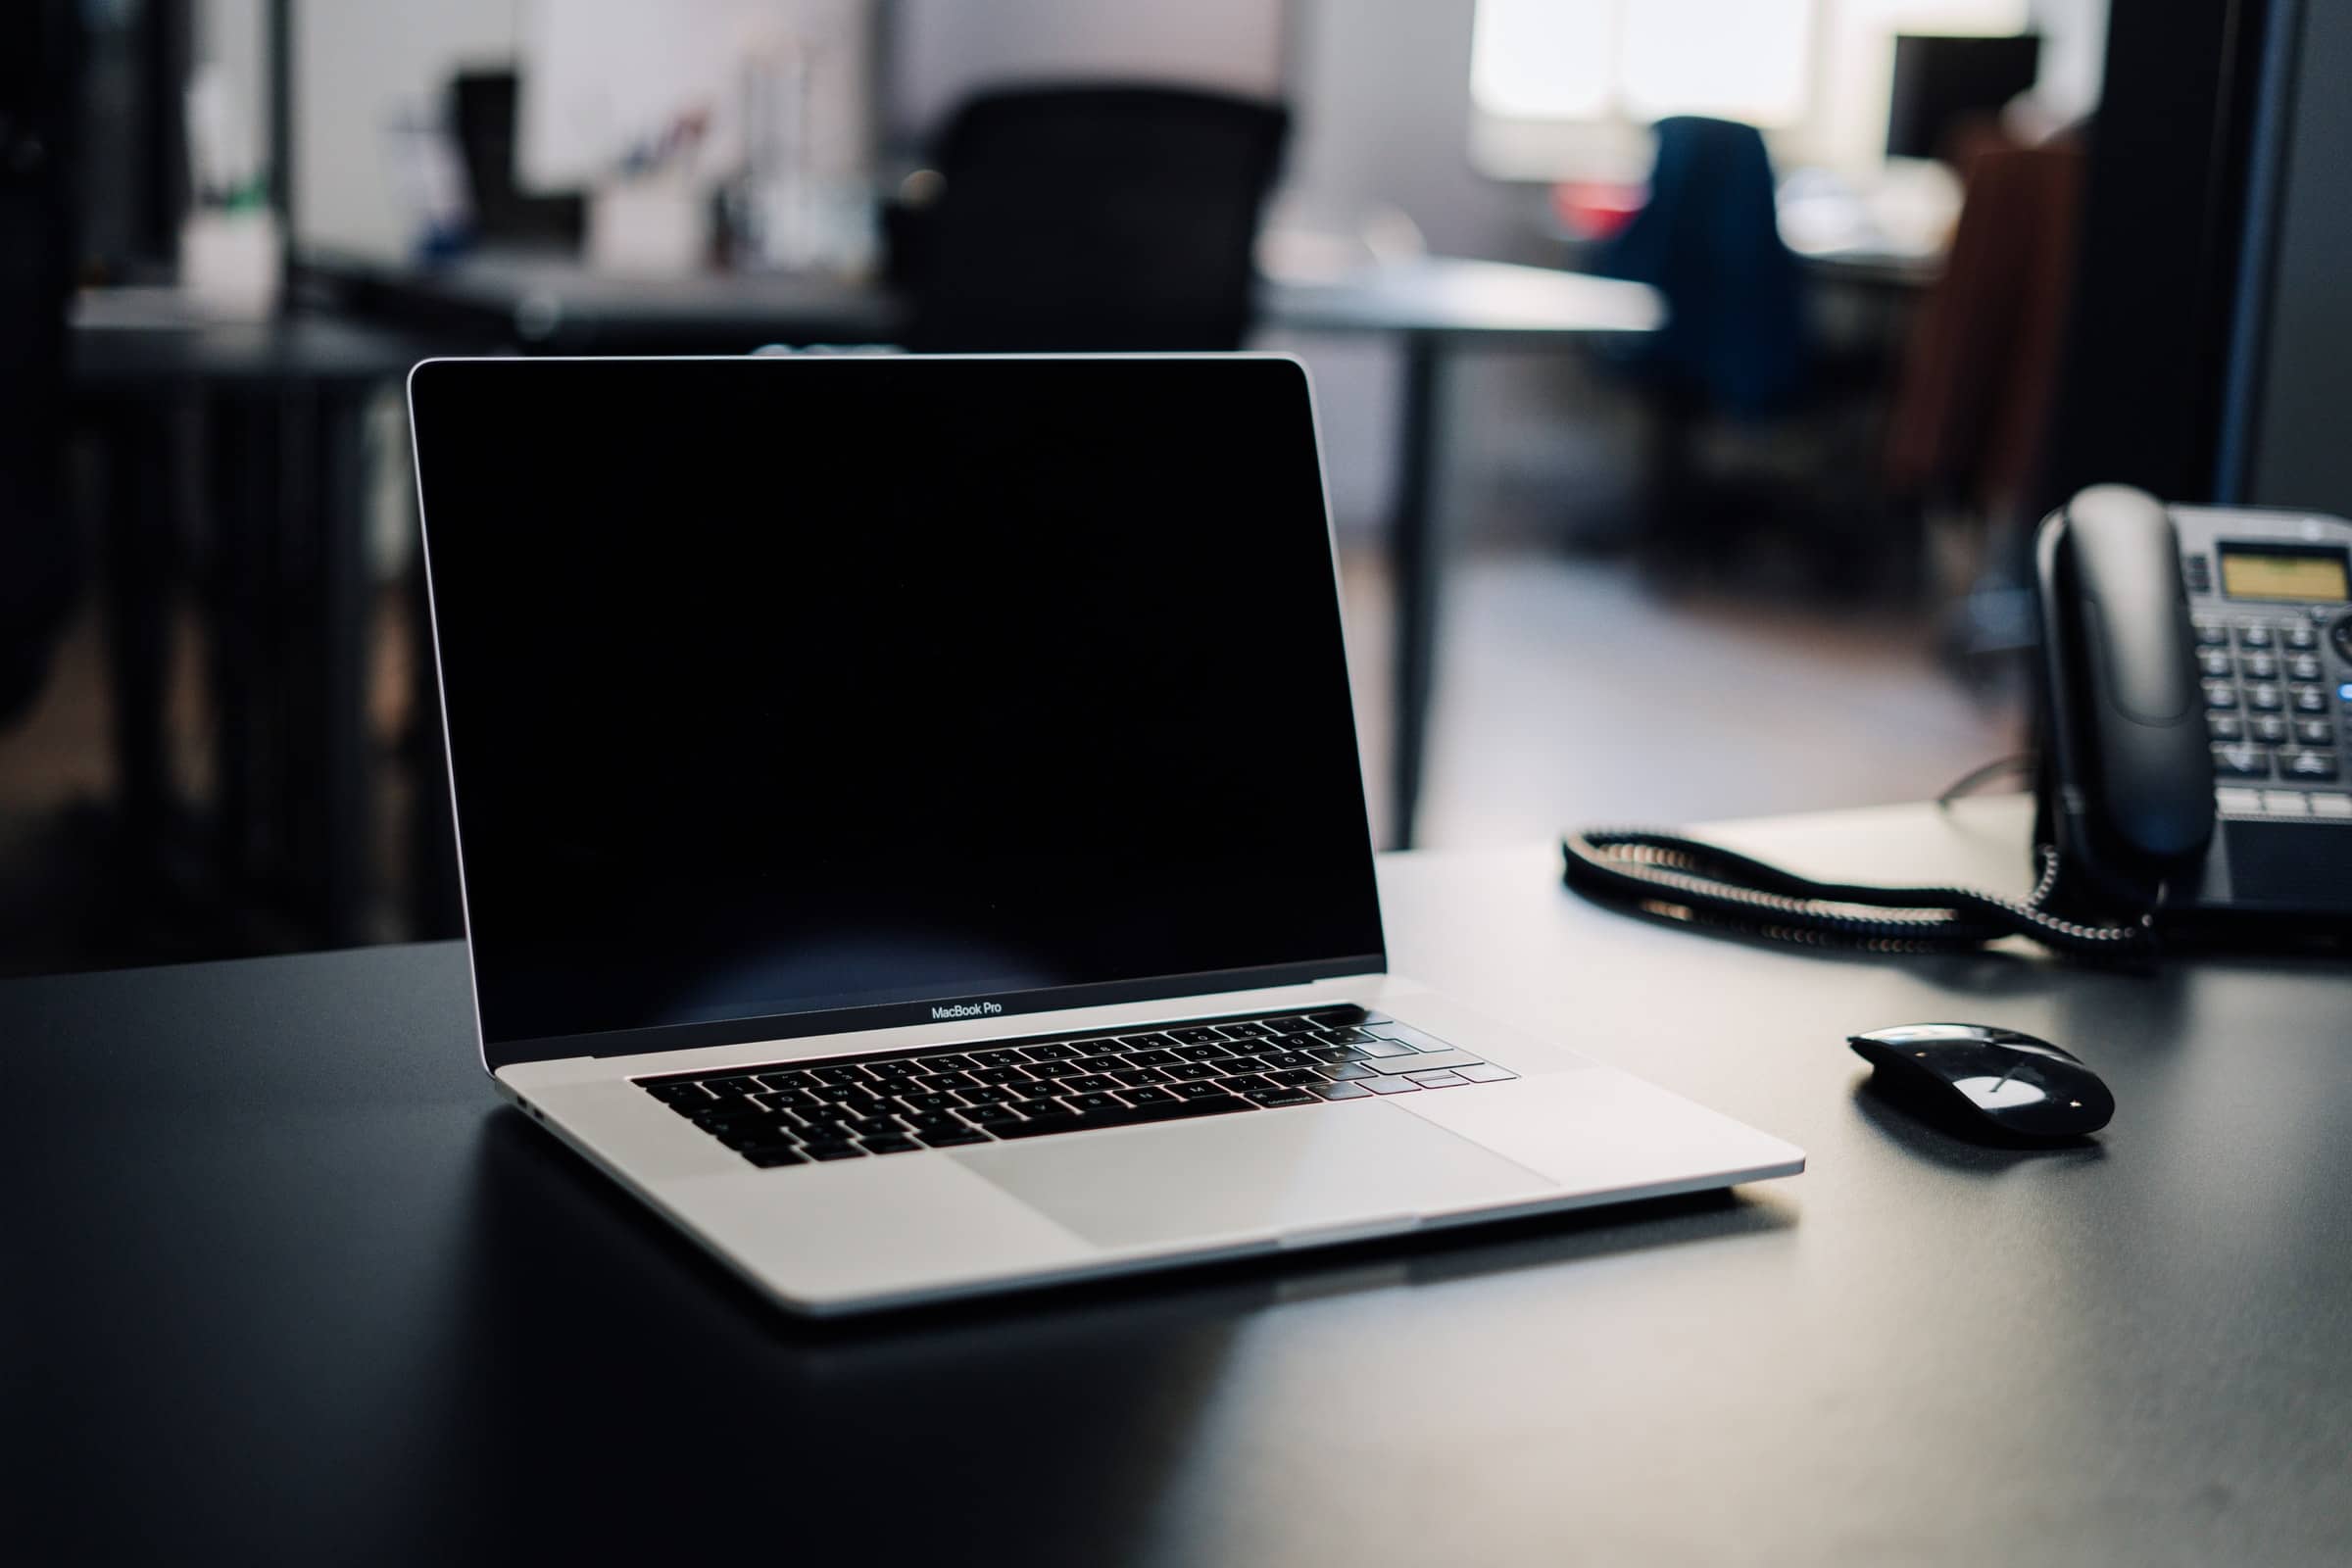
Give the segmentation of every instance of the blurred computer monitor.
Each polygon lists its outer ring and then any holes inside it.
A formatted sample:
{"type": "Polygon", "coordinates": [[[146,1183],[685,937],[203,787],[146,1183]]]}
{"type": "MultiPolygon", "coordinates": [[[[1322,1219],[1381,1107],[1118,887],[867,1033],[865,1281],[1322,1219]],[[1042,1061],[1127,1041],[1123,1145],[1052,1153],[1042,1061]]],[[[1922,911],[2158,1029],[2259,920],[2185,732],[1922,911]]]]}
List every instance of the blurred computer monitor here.
{"type": "Polygon", "coordinates": [[[1995,114],[2013,98],[2033,88],[2037,80],[2041,37],[2032,33],[2004,36],[1897,35],[1895,42],[1886,147],[1888,157],[1927,159],[1942,156],[1954,125],[1972,116],[1995,114]]]}

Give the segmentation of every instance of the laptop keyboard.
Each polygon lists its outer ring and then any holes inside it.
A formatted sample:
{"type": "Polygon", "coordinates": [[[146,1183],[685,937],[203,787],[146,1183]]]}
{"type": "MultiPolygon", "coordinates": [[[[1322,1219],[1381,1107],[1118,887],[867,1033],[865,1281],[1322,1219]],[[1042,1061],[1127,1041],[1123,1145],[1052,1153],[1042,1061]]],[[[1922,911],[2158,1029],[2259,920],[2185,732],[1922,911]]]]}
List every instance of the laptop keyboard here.
{"type": "Polygon", "coordinates": [[[1098,1032],[928,1048],[637,1079],[639,1087],[756,1165],[769,1167],[880,1155],[1419,1092],[1514,1078],[1514,1074],[1375,1010],[1350,1005],[1179,1024],[1114,1035],[1098,1032]]]}

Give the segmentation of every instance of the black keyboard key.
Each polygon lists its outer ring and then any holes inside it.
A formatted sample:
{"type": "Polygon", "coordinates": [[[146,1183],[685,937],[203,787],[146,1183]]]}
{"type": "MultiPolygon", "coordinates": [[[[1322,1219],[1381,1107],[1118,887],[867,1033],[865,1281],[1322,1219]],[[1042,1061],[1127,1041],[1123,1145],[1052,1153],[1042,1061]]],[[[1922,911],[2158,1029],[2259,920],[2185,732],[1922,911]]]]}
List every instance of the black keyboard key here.
{"type": "Polygon", "coordinates": [[[905,1080],[918,1075],[920,1070],[918,1061],[906,1058],[894,1058],[866,1064],[865,1069],[869,1075],[879,1082],[886,1084],[905,1080]]]}
{"type": "Polygon", "coordinates": [[[760,1072],[756,1075],[766,1089],[778,1091],[795,1091],[808,1089],[814,1081],[807,1071],[798,1069],[785,1069],[760,1072]]]}
{"type": "Polygon", "coordinates": [[[1275,1107],[1321,1103],[1320,1097],[1304,1089],[1283,1087],[1248,1092],[1242,1097],[1254,1104],[1266,1107],[1275,1107]]]}
{"type": "Polygon", "coordinates": [[[1180,1063],[1165,1070],[1170,1078],[1182,1082],[1196,1082],[1214,1078],[1224,1070],[1216,1063],[1207,1061],[1190,1061],[1180,1063]]]}
{"type": "Polygon", "coordinates": [[[979,1084],[989,1086],[1005,1086],[1022,1084],[1032,1081],[1029,1074],[1017,1066],[977,1067],[969,1075],[979,1084]]]}
{"type": "Polygon", "coordinates": [[[1333,1082],[1316,1087],[1312,1092],[1324,1101],[1337,1101],[1373,1098],[1373,1091],[1362,1084],[1351,1082],[1333,1082]]]}
{"type": "Polygon", "coordinates": [[[1230,1093],[1241,1094],[1273,1088],[1274,1086],[1269,1079],[1255,1074],[1244,1073],[1216,1080],[1230,1093]]]}
{"type": "Polygon", "coordinates": [[[1124,1103],[1108,1092],[1073,1093],[1062,1097],[1069,1107],[1078,1113],[1088,1113],[1118,1108],[1124,1103]]]}
{"type": "Polygon", "coordinates": [[[1246,1039],[1260,1039],[1269,1037],[1273,1033],[1262,1023],[1250,1021],[1219,1026],[1222,1033],[1229,1038],[1246,1039]]]}
{"type": "Polygon", "coordinates": [[[1281,1034],[1274,1038],[1268,1049],[1293,1050],[1309,1050],[1323,1048],[1326,1044],[1320,1031],[1300,1031],[1281,1034]]]}
{"type": "Polygon", "coordinates": [[[802,1152],[810,1160],[825,1161],[860,1157],[863,1152],[854,1143],[846,1140],[806,1143],[802,1148],[802,1152]]]}
{"type": "Polygon", "coordinates": [[[1392,1020],[1384,1013],[1357,1005],[1348,1005],[1335,1008],[1319,1010],[1309,1015],[1310,1021],[1319,1027],[1331,1029],[1388,1023],[1392,1020]]]}
{"type": "Polygon", "coordinates": [[[812,1093],[806,1090],[772,1093],[762,1098],[765,1103],[778,1110],[795,1111],[809,1108],[822,1103],[812,1093]]]}
{"type": "Polygon", "coordinates": [[[916,1133],[915,1138],[918,1143],[933,1149],[959,1147],[986,1143],[990,1141],[987,1134],[970,1128],[955,1131],[938,1130],[916,1133]]]}
{"type": "Polygon", "coordinates": [[[809,1092],[816,1100],[832,1104],[851,1104],[871,1102],[878,1098],[871,1086],[856,1083],[825,1082],[819,1084],[809,1092]]]}
{"type": "Polygon", "coordinates": [[[1108,1074],[1114,1081],[1124,1088],[1134,1088],[1158,1084],[1170,1081],[1167,1073],[1152,1067],[1139,1067],[1108,1074]]]}
{"type": "Polygon", "coordinates": [[[1146,1105],[1171,1102],[1178,1097],[1167,1089],[1146,1086],[1123,1091],[1122,1097],[1132,1105],[1146,1105]]]}
{"type": "Polygon", "coordinates": [[[710,1099],[709,1092],[693,1081],[668,1080],[644,1084],[648,1093],[666,1103],[676,1104],[681,1102],[690,1104],[710,1099]]]}
{"type": "Polygon", "coordinates": [[[1319,1045],[1305,1052],[1311,1058],[1330,1064],[1341,1064],[1364,1059],[1366,1054],[1361,1048],[1354,1046],[1327,1046],[1319,1045]]]}
{"type": "Polygon", "coordinates": [[[1122,1046],[1132,1049],[1167,1049],[1174,1043],[1166,1033],[1144,1033],[1120,1037],[1122,1046]]]}
{"type": "Polygon", "coordinates": [[[968,1069],[975,1064],[968,1055],[957,1054],[947,1054],[919,1058],[935,1074],[942,1071],[962,1071],[968,1069]]]}
{"type": "Polygon", "coordinates": [[[861,1141],[867,1153],[876,1155],[918,1151],[922,1147],[911,1138],[901,1134],[866,1138],[861,1141]]]}
{"type": "Polygon", "coordinates": [[[832,1085],[856,1084],[868,1081],[864,1069],[855,1064],[840,1064],[810,1069],[810,1075],[817,1083],[832,1085]]]}
{"type": "Polygon", "coordinates": [[[1089,1074],[1104,1074],[1120,1070],[1128,1064],[1126,1056],[1115,1055],[1096,1055],[1077,1058],[1074,1064],[1083,1072],[1089,1074]]]}
{"type": "Polygon", "coordinates": [[[897,1119],[892,1117],[866,1117],[851,1120],[845,1124],[851,1134],[862,1140],[877,1137],[889,1137],[901,1135],[905,1129],[897,1119]]]}
{"type": "Polygon", "coordinates": [[[1028,1070],[1033,1079],[1049,1082],[1057,1081],[1081,1074],[1083,1070],[1074,1059],[1057,1059],[1034,1063],[1028,1070]]]}
{"type": "Polygon", "coordinates": [[[1295,1069],[1315,1064],[1315,1058],[1303,1053],[1295,1051],[1269,1051],[1262,1054],[1262,1058],[1268,1067],[1279,1069],[1295,1069]]]}
{"type": "Polygon", "coordinates": [[[983,1104],[969,1107],[961,1113],[962,1119],[973,1126],[982,1127],[991,1127],[1007,1123],[1016,1123],[1024,1119],[1015,1111],[1005,1104],[983,1104]]]}
{"type": "Polygon", "coordinates": [[[1310,1087],[1324,1083],[1326,1079],[1325,1074],[1319,1070],[1299,1068],[1276,1071],[1268,1076],[1275,1085],[1287,1087],[1310,1087]]]}
{"type": "Polygon", "coordinates": [[[1064,1096],[1102,1093],[1114,1090],[1120,1086],[1108,1075],[1096,1073],[1077,1076],[1061,1080],[1056,1092],[1064,1096]]]}
{"type": "Polygon", "coordinates": [[[1223,1038],[1214,1027],[1191,1027],[1169,1031],[1169,1036],[1180,1045],[1196,1047],[1214,1043],[1223,1038]]]}
{"type": "Polygon", "coordinates": [[[1220,1043],[1212,1045],[1199,1045],[1182,1047],[1175,1052],[1180,1058],[1194,1062],[1220,1060],[1237,1054],[1229,1044],[1220,1043]]]}
{"type": "Polygon", "coordinates": [[[1009,1107],[1019,1112],[1022,1117],[1027,1118],[1045,1115],[1055,1115],[1067,1113],[1067,1107],[1057,1099],[1045,1097],[1014,1101],[1009,1107]]]}
{"type": "Polygon", "coordinates": [[[1226,1074],[1254,1073],[1269,1070],[1269,1064],[1260,1057],[1249,1055],[1239,1055],[1227,1059],[1220,1064],[1220,1070],[1226,1074]]]}
{"type": "Polygon", "coordinates": [[[1135,1050],[1126,1055],[1128,1065],[1139,1067],[1146,1066],[1158,1067],[1172,1066],[1180,1060],[1173,1051],[1161,1049],[1135,1050]]]}
{"type": "Polygon", "coordinates": [[[954,1108],[959,1102],[954,1094],[942,1091],[905,1092],[895,1097],[895,1103],[906,1111],[918,1114],[944,1112],[954,1108]]]}
{"type": "Polygon", "coordinates": [[[927,1088],[934,1090],[957,1090],[977,1087],[977,1082],[964,1071],[945,1071],[931,1073],[924,1081],[927,1088]]]}
{"type": "Polygon", "coordinates": [[[998,1129],[998,1134],[1007,1140],[1129,1126],[1255,1109],[1241,1097],[1219,1094],[1193,1099],[1176,1099],[1167,1102],[1120,1106],[1115,1109],[1057,1117],[1042,1117],[998,1129]]]}
{"type": "Polygon", "coordinates": [[[1071,1058],[1079,1054],[1067,1045],[1055,1043],[1023,1048],[1019,1048],[1026,1058],[1033,1061],[1057,1061],[1071,1058]]]}
{"type": "Polygon", "coordinates": [[[975,1065],[982,1068],[1000,1068],[1018,1065],[1024,1058],[1016,1048],[999,1048],[990,1050],[970,1053],[970,1058],[975,1065]]]}
{"type": "Polygon", "coordinates": [[[1228,1092],[1221,1086],[1212,1082],[1198,1081],[1176,1084],[1171,1092],[1177,1099],[1187,1101],[1225,1098],[1228,1092]]]}
{"type": "Polygon", "coordinates": [[[808,1162],[808,1156],[792,1146],[780,1145],[741,1151],[743,1157],[759,1167],[775,1167],[808,1162]]]}
{"type": "Polygon", "coordinates": [[[1372,1040],[1373,1036],[1363,1029],[1355,1027],[1334,1027],[1324,1032],[1323,1043],[1334,1045],[1360,1045],[1372,1040]]]}
{"type": "Polygon", "coordinates": [[[1374,1069],[1359,1063],[1349,1062],[1325,1067],[1323,1075],[1333,1082],[1343,1082],[1379,1076],[1374,1069]]]}
{"type": "Polygon", "coordinates": [[[1113,1037],[1105,1037],[1069,1042],[1077,1059],[1123,1055],[1132,1049],[1123,1040],[1113,1037]]]}
{"type": "Polygon", "coordinates": [[[780,1123],[764,1123],[731,1127],[714,1133],[720,1143],[729,1148],[740,1152],[752,1149],[798,1142],[791,1129],[780,1123]]]}
{"type": "Polygon", "coordinates": [[[956,1092],[957,1098],[965,1106],[978,1106],[997,1105],[1006,1103],[1017,1098],[1015,1090],[995,1086],[980,1086],[956,1092]]]}

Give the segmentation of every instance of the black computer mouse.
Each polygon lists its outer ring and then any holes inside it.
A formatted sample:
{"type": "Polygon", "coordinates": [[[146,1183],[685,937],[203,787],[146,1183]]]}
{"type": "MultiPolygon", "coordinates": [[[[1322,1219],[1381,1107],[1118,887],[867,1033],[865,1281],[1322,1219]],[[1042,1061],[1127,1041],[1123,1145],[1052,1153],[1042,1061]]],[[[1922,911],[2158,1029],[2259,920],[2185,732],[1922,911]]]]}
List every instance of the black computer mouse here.
{"type": "Polygon", "coordinates": [[[1998,1140],[2059,1140],[2082,1137],[2107,1125],[2115,1109],[2112,1094],[2095,1074],[2071,1054],[2037,1038],[2000,1027],[1962,1023],[1921,1023],[1885,1028],[1849,1037],[1849,1046],[1877,1068],[1872,1085],[1938,1111],[1959,1128],[1998,1140]]]}

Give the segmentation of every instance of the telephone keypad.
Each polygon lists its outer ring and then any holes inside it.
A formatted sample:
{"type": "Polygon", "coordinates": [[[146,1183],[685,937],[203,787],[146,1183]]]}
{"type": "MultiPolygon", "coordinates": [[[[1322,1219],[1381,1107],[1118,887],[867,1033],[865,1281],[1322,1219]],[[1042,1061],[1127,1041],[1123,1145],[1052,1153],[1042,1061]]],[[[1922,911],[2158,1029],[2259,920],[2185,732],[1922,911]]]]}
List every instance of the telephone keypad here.
{"type": "Polygon", "coordinates": [[[2249,744],[2219,745],[2212,749],[2217,776],[2235,778],[2269,778],[2272,772],[2269,753],[2259,746],[2249,744]]]}
{"type": "Polygon", "coordinates": [[[2214,593],[2208,556],[2184,550],[2181,574],[2191,600],[2194,656],[2203,690],[2219,811],[2227,817],[2314,820],[2352,830],[2352,792],[2343,783],[2352,776],[2352,612],[2340,604],[2299,606],[2223,603],[2214,593]],[[2208,565],[2202,583],[2195,567],[2208,565]]]}

